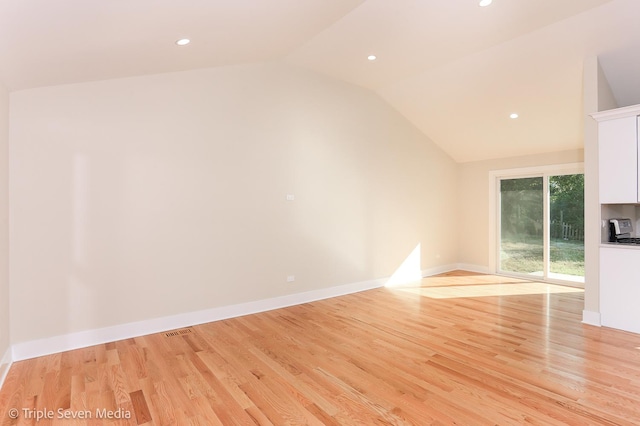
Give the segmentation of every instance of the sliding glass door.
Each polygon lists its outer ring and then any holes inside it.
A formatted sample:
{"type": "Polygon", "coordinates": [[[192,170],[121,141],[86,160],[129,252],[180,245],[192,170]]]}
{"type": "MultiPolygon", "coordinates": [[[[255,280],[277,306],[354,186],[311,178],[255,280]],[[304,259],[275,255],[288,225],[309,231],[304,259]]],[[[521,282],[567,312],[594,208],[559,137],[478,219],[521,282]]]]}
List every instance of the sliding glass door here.
{"type": "Polygon", "coordinates": [[[543,229],[544,213],[543,202],[544,198],[542,177],[530,177],[532,178],[500,179],[500,260],[499,271],[533,275],[539,277],[544,276],[544,244],[543,229]]]}
{"type": "Polygon", "coordinates": [[[555,279],[584,282],[584,174],[571,174],[567,175],[549,176],[549,198],[550,218],[549,229],[550,234],[549,245],[549,277],[555,279]]]}
{"type": "Polygon", "coordinates": [[[532,278],[579,282],[584,282],[584,179],[582,173],[566,174],[541,173],[541,176],[512,177],[506,176],[497,178],[498,212],[498,247],[497,272],[510,275],[526,276],[532,278]]]}

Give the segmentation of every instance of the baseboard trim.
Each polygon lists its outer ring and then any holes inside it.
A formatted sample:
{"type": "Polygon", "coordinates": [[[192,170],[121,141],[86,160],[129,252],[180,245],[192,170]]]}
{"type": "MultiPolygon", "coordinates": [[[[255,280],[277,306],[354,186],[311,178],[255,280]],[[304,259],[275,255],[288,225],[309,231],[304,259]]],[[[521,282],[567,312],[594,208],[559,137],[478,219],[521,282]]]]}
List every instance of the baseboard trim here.
{"type": "Polygon", "coordinates": [[[601,322],[601,316],[599,312],[598,312],[583,310],[583,318],[582,323],[589,325],[596,326],[600,327],[602,325],[601,322]]]}
{"type": "MultiPolygon", "coordinates": [[[[14,344],[6,356],[13,362],[66,351],[175,329],[292,306],[377,288],[383,287],[389,278],[383,278],[326,288],[272,298],[164,317],[117,325],[98,329],[94,329],[14,344]]],[[[450,264],[426,269],[421,271],[423,278],[456,270],[464,270],[472,272],[487,273],[488,268],[467,264],[450,264]]]]}
{"type": "Polygon", "coordinates": [[[80,348],[161,332],[174,329],[267,311],[368,290],[383,287],[387,279],[376,279],[288,295],[187,313],[90,330],[14,344],[12,348],[12,361],[18,361],[80,348]]]}
{"type": "Polygon", "coordinates": [[[462,263],[458,263],[457,265],[457,269],[466,271],[471,272],[483,274],[489,274],[490,272],[489,267],[480,265],[462,263]]]}
{"type": "Polygon", "coordinates": [[[431,276],[445,273],[458,270],[477,273],[485,274],[489,274],[490,272],[488,267],[484,266],[462,263],[458,263],[456,264],[450,264],[432,268],[423,270],[421,272],[423,277],[427,277],[431,276]]]}
{"type": "Polygon", "coordinates": [[[421,271],[422,277],[427,277],[431,276],[445,273],[453,271],[458,269],[456,264],[450,264],[448,265],[444,265],[427,269],[421,271]]]}
{"type": "Polygon", "coordinates": [[[2,387],[12,364],[13,359],[12,358],[12,349],[10,346],[5,352],[5,353],[0,361],[0,388],[2,387]]]}

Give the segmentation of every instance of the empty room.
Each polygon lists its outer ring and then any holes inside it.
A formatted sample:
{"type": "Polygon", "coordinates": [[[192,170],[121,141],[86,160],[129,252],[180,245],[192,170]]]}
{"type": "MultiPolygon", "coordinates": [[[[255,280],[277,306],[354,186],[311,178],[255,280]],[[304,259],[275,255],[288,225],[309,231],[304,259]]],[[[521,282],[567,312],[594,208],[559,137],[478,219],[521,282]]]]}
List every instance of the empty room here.
{"type": "Polygon", "coordinates": [[[175,2],[166,0],[5,0],[0,3],[0,425],[521,425],[640,425],[640,240],[639,118],[640,114],[640,2],[634,0],[232,0],[175,2]]]}

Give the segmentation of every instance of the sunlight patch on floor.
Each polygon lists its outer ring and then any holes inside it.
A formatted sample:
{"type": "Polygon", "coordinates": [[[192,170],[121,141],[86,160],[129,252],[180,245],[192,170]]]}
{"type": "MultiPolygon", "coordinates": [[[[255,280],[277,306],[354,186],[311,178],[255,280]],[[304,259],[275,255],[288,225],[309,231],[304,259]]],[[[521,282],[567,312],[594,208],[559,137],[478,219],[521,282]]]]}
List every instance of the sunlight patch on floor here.
{"type": "Polygon", "coordinates": [[[504,296],[542,294],[569,293],[584,293],[583,289],[552,284],[533,282],[528,283],[502,284],[492,284],[468,286],[418,287],[396,288],[396,290],[436,299],[497,296],[504,296]]]}

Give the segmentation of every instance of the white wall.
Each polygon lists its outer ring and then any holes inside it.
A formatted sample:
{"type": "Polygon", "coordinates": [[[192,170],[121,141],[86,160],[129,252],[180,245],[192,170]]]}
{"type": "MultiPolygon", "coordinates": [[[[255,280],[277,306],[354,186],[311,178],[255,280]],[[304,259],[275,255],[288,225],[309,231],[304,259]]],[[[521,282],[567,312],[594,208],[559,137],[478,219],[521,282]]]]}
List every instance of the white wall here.
{"type": "Polygon", "coordinates": [[[9,117],[9,95],[4,86],[0,83],[0,383],[1,383],[7,368],[9,360],[10,332],[9,277],[8,262],[9,252],[8,221],[9,212],[8,207],[8,163],[9,117]]]}
{"type": "Polygon", "coordinates": [[[585,59],[583,74],[583,99],[585,120],[584,139],[585,174],[585,303],[583,317],[583,322],[599,325],[599,245],[601,240],[600,221],[600,211],[598,183],[598,129],[596,121],[590,118],[589,114],[600,111],[616,108],[617,105],[611,89],[596,56],[585,59]]]}
{"type": "Polygon", "coordinates": [[[489,228],[490,223],[489,210],[490,197],[489,192],[489,171],[560,164],[579,163],[583,161],[583,150],[576,150],[545,154],[463,163],[458,165],[459,174],[458,181],[458,223],[460,227],[459,242],[459,262],[468,269],[486,272],[491,270],[489,249],[490,245],[489,228]]]}
{"type": "Polygon", "coordinates": [[[10,182],[11,233],[11,330],[14,343],[131,322],[390,276],[419,243],[423,270],[457,262],[457,242],[447,226],[456,207],[456,164],[374,93],[277,62],[167,74],[35,89],[11,93],[10,182]],[[286,283],[286,276],[295,274],[296,283],[286,283]],[[293,202],[285,200],[286,194],[296,194],[293,202]]]}

